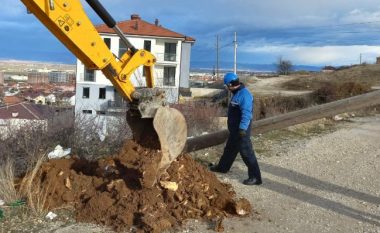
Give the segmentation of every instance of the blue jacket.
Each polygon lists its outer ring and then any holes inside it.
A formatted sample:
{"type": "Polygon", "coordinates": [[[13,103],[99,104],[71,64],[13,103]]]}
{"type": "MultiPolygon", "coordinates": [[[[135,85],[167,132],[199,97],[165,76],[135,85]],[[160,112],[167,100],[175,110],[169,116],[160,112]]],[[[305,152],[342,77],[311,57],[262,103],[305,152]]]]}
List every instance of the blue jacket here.
{"type": "Polygon", "coordinates": [[[245,87],[242,83],[238,90],[234,91],[228,109],[228,128],[230,132],[238,132],[239,129],[247,130],[249,127],[252,119],[253,113],[253,106],[254,100],[253,95],[245,87]]]}

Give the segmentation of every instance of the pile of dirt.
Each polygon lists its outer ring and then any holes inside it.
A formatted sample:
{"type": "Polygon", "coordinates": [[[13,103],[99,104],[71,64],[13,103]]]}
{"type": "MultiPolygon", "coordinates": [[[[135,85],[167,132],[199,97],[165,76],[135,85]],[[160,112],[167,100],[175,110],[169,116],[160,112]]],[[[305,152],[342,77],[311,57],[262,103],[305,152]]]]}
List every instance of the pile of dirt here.
{"type": "Polygon", "coordinates": [[[83,222],[91,222],[111,226],[117,231],[134,228],[142,232],[158,232],[181,225],[185,220],[191,218],[202,219],[215,222],[215,230],[223,232],[222,219],[230,215],[245,216],[251,214],[251,204],[245,199],[236,200],[235,195],[231,185],[222,183],[210,172],[187,155],[183,155],[171,164],[166,173],[161,176],[160,180],[156,180],[156,167],[162,156],[160,151],[143,148],[132,141],[128,141],[118,155],[92,162],[77,158],[53,160],[44,163],[41,167],[38,174],[38,184],[47,191],[47,197],[46,206],[50,209],[69,205],[75,207],[77,220],[83,222]]]}

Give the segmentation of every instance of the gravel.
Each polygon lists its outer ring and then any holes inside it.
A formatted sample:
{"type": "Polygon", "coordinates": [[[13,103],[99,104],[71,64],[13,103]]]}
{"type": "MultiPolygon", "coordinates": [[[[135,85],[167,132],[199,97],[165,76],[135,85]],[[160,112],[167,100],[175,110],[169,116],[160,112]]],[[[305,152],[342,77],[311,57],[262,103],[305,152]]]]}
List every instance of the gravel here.
{"type": "MultiPolygon", "coordinates": [[[[257,213],[250,218],[240,219],[226,219],[224,223],[225,232],[306,232],[310,233],[331,232],[357,232],[380,233],[380,115],[370,117],[353,118],[348,122],[343,122],[336,131],[296,140],[289,139],[289,143],[282,143],[275,145],[271,148],[271,153],[278,156],[264,157],[259,157],[263,178],[263,185],[251,187],[242,185],[241,181],[246,178],[246,168],[241,160],[237,160],[228,174],[217,175],[221,179],[232,184],[237,194],[250,200],[257,213]]],[[[190,222],[181,232],[214,232],[205,224],[190,222]]],[[[213,153],[222,153],[220,149],[213,153]]]]}

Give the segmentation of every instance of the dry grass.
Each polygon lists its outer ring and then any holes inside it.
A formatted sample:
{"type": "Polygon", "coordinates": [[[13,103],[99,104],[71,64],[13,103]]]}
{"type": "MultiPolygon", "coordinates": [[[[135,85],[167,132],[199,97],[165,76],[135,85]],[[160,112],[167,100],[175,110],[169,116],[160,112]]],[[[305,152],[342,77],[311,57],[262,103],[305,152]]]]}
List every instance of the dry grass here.
{"type": "Polygon", "coordinates": [[[0,199],[6,202],[7,203],[9,203],[18,199],[19,199],[19,195],[15,187],[15,183],[14,182],[15,178],[14,169],[14,165],[13,161],[9,158],[7,158],[4,163],[0,165],[0,199]]]}
{"type": "Polygon", "coordinates": [[[47,211],[49,208],[49,203],[47,203],[47,194],[53,189],[50,185],[43,187],[41,185],[41,180],[38,179],[38,172],[42,164],[45,160],[46,156],[43,154],[37,158],[35,162],[31,164],[30,168],[26,174],[23,178],[19,190],[19,196],[26,197],[28,206],[33,214],[37,216],[42,216],[46,215],[47,211]]]}
{"type": "Polygon", "coordinates": [[[287,96],[278,95],[274,96],[262,97],[255,99],[254,114],[254,120],[258,120],[274,116],[301,109],[306,108],[310,106],[314,103],[310,95],[294,96],[287,96]]]}
{"type": "Polygon", "coordinates": [[[46,187],[42,188],[40,181],[37,177],[40,168],[45,159],[45,155],[40,155],[34,163],[30,163],[30,167],[26,175],[22,178],[21,182],[17,188],[14,180],[16,180],[15,173],[14,163],[12,159],[7,159],[0,167],[0,187],[1,185],[0,194],[0,199],[4,200],[7,203],[11,203],[21,199],[26,199],[28,207],[31,213],[37,216],[44,216],[49,208],[49,203],[46,202],[47,198],[47,194],[51,191],[51,187],[46,187]]]}
{"type": "Polygon", "coordinates": [[[300,76],[287,82],[283,83],[282,87],[291,90],[316,90],[320,88],[327,83],[334,83],[339,84],[351,82],[356,83],[367,86],[375,86],[380,85],[380,65],[362,65],[360,66],[355,66],[340,70],[329,73],[320,73],[310,74],[306,76],[300,76]]]}
{"type": "Polygon", "coordinates": [[[326,82],[319,88],[313,93],[313,97],[314,101],[318,104],[321,104],[330,102],[362,94],[369,92],[372,89],[369,85],[356,82],[352,82],[336,83],[332,82],[330,83],[326,82]]]}

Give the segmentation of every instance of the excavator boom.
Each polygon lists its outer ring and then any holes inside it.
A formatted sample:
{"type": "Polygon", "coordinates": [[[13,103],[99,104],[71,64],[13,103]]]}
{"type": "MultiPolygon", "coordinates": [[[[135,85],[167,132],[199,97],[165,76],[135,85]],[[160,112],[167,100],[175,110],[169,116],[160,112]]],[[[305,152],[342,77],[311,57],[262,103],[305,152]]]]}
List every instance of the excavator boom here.
{"type": "MultiPolygon", "coordinates": [[[[153,69],[156,59],[149,51],[134,49],[129,42],[130,49],[122,57],[118,59],[114,56],[98,33],[94,26],[84,11],[80,1],[76,0],[21,0],[26,6],[29,12],[32,12],[58,39],[89,69],[94,69],[101,70],[104,74],[112,83],[119,93],[130,101],[132,101],[135,88],[130,79],[131,76],[138,67],[142,66],[149,72],[146,72],[146,83],[148,88],[153,88],[154,84],[153,73],[153,69]]],[[[100,3],[97,1],[92,1],[88,0],[88,2],[95,2],[100,3]]]]}
{"type": "Polygon", "coordinates": [[[129,50],[119,58],[113,55],[86,14],[79,0],[20,0],[26,5],[28,12],[32,13],[84,64],[86,68],[100,70],[111,82],[120,95],[130,102],[129,123],[132,129],[134,129],[133,135],[139,135],[139,140],[146,138],[152,139],[149,135],[142,137],[140,132],[157,132],[159,142],[161,146],[165,163],[165,167],[179,155],[185,145],[187,133],[186,131],[187,127],[184,118],[180,112],[165,106],[166,104],[164,93],[153,88],[154,86],[153,67],[156,62],[155,56],[148,51],[144,50],[139,50],[134,47],[120,29],[115,21],[103,7],[98,0],[86,0],[87,2],[104,21],[108,27],[112,28],[129,50]],[[144,70],[146,87],[145,91],[137,90],[131,81],[131,75],[142,65],[144,70]],[[149,118],[152,123],[147,123],[147,119],[143,120],[140,118],[149,118]],[[132,113],[133,110],[138,110],[138,115],[136,118],[136,113],[132,113]],[[148,127],[152,130],[142,130],[148,127]]]}

